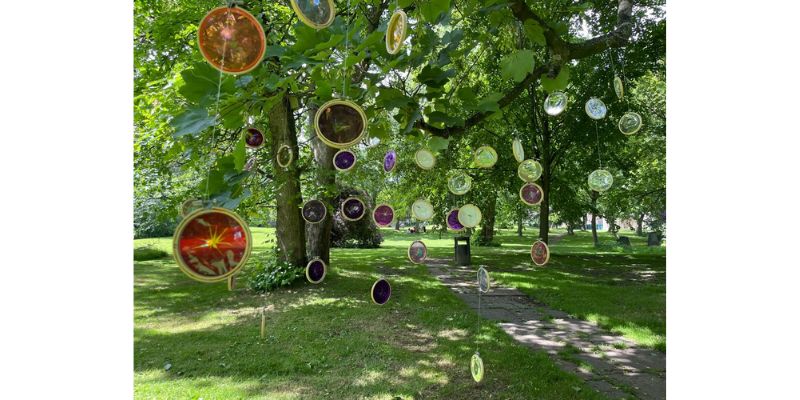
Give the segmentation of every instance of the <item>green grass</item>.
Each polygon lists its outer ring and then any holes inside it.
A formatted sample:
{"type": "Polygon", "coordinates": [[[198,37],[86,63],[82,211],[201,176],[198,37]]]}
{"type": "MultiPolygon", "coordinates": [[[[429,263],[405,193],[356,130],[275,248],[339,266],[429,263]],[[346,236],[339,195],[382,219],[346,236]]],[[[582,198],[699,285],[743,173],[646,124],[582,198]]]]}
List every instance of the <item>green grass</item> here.
{"type": "MultiPolygon", "coordinates": [[[[192,281],[181,272],[171,259],[134,262],[134,381],[136,398],[195,399],[261,398],[266,399],[411,399],[465,399],[488,398],[519,399],[602,399],[575,376],[559,370],[546,354],[518,345],[497,326],[479,319],[467,306],[427,272],[426,267],[410,264],[406,258],[407,244],[420,236],[391,233],[380,249],[334,249],[330,269],[324,283],[316,286],[301,282],[263,297],[243,288],[229,293],[225,283],[205,284],[192,281]],[[390,302],[381,307],[371,303],[368,292],[374,280],[383,275],[389,279],[394,290],[390,302]],[[483,384],[474,384],[469,373],[469,360],[478,341],[487,372],[483,384]],[[260,311],[268,303],[267,338],[259,337],[260,311]]],[[[494,265],[525,265],[527,270],[519,272],[520,276],[542,277],[541,269],[531,272],[527,249],[530,239],[519,240],[503,235],[510,242],[494,248],[473,248],[474,261],[494,265]]],[[[452,235],[426,234],[425,241],[432,257],[448,258],[452,256],[452,235]]],[[[171,252],[171,238],[135,240],[134,248],[145,247],[171,252]]],[[[255,252],[268,250],[264,242],[272,233],[271,229],[253,228],[255,252]]],[[[552,271],[558,270],[562,255],[556,255],[552,271]]],[[[503,278],[514,282],[517,272],[509,272],[503,278]]]]}
{"type": "Polygon", "coordinates": [[[551,246],[551,259],[545,267],[532,268],[528,251],[534,235],[519,238],[509,231],[501,231],[498,239],[504,244],[499,250],[480,248],[473,248],[473,263],[488,264],[493,279],[504,285],[515,287],[553,308],[564,311],[578,318],[593,321],[605,328],[621,334],[643,346],[666,351],[666,278],[665,247],[647,247],[646,239],[625,233],[631,238],[631,250],[609,245],[615,241],[609,233],[600,233],[601,248],[597,249],[593,246],[591,232],[578,232],[573,236],[565,236],[562,240],[551,246]]]}

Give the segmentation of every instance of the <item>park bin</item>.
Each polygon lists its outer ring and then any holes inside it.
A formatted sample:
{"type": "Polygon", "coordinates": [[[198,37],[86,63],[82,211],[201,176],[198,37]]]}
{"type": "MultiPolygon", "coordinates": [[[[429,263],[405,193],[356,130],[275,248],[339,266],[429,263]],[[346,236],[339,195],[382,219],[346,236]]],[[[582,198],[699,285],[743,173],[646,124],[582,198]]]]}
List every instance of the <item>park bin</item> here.
{"type": "Polygon", "coordinates": [[[454,237],[454,259],[456,265],[471,265],[470,254],[470,249],[469,236],[465,236],[461,237],[454,237]],[[458,242],[464,242],[461,244],[458,242]]]}

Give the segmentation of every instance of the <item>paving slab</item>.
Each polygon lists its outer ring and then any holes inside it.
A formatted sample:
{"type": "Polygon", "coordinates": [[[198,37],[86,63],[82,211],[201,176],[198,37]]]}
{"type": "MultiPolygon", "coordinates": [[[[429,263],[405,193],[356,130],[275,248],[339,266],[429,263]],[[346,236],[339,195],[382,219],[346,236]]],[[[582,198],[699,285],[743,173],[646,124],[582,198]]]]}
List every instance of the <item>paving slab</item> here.
{"type": "MultiPolygon", "coordinates": [[[[584,379],[588,386],[612,399],[666,399],[666,358],[664,353],[638,346],[635,342],[604,330],[594,323],[570,317],[567,313],[550,308],[514,288],[502,287],[491,281],[489,293],[480,295],[480,315],[484,318],[494,321],[508,334],[518,342],[533,349],[545,351],[551,356],[559,367],[584,379]]],[[[426,264],[430,273],[444,285],[449,288],[473,310],[478,313],[477,266],[454,266],[449,259],[428,259],[426,264]]]]}

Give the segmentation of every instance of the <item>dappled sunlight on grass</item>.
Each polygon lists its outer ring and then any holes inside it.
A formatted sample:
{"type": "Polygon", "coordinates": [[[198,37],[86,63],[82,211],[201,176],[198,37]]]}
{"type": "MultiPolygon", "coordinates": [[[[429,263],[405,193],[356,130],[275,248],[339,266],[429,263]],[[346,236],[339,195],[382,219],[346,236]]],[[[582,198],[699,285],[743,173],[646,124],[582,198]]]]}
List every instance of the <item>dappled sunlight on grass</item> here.
{"type": "MultiPolygon", "coordinates": [[[[411,264],[405,252],[412,240],[424,240],[432,258],[452,258],[453,234],[410,234],[381,230],[387,239],[379,249],[334,249],[325,282],[313,286],[302,281],[264,296],[248,291],[244,281],[231,293],[224,282],[213,284],[198,283],[185,276],[170,258],[139,262],[134,265],[135,324],[134,377],[137,398],[258,398],[281,399],[318,398],[410,399],[415,398],[513,398],[528,399],[601,398],[574,376],[562,372],[546,355],[518,345],[500,328],[481,319],[428,272],[426,266],[411,264]],[[392,299],[384,306],[373,305],[368,294],[373,281],[382,275],[392,283],[392,299]],[[467,362],[478,345],[487,368],[486,380],[479,386],[473,383],[467,362]],[[259,337],[261,310],[267,304],[265,339],[259,337]]],[[[523,285],[537,300],[632,332],[658,329],[608,313],[608,309],[634,306],[637,300],[607,303],[617,292],[604,293],[644,282],[663,282],[663,268],[650,262],[664,257],[623,253],[596,256],[581,237],[563,252],[554,244],[552,264],[534,270],[527,251],[536,234],[530,230],[521,239],[504,230],[497,235],[502,247],[472,247],[473,264],[486,264],[497,283],[523,285]],[[619,264],[625,264],[623,275],[614,272],[619,264]],[[645,277],[637,272],[657,271],[645,277]]],[[[253,228],[256,256],[270,247],[262,243],[275,233],[272,228],[253,228]]],[[[171,238],[135,240],[135,245],[171,251],[171,238]]]]}

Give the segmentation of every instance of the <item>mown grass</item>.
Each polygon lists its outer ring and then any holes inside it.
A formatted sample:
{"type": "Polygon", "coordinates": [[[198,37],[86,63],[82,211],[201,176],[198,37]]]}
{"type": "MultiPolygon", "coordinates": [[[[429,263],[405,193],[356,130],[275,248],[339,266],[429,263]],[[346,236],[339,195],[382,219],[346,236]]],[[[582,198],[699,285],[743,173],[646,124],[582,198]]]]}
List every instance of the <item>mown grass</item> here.
{"type": "Polygon", "coordinates": [[[473,263],[482,263],[491,267],[492,278],[507,286],[514,286],[537,300],[582,319],[593,321],[605,328],[621,334],[643,346],[666,351],[666,247],[647,247],[646,239],[629,234],[632,246],[628,249],[613,245],[613,237],[606,232],[599,233],[601,247],[594,248],[590,232],[578,232],[573,236],[565,236],[550,247],[552,256],[547,266],[533,268],[528,254],[530,245],[535,238],[533,234],[520,238],[508,231],[500,231],[499,239],[503,244],[499,249],[473,248],[473,263]]]}
{"type": "MultiPolygon", "coordinates": [[[[411,264],[406,258],[406,248],[418,235],[390,233],[380,249],[334,249],[331,267],[323,285],[315,286],[302,282],[262,297],[244,288],[229,292],[225,283],[209,284],[197,283],[182,274],[171,259],[134,262],[135,285],[134,378],[136,398],[182,399],[187,398],[221,399],[242,398],[286,399],[464,399],[487,398],[520,399],[602,399],[573,375],[560,371],[546,354],[518,345],[498,327],[479,319],[466,305],[428,274],[426,267],[411,264]],[[368,292],[375,278],[386,276],[394,288],[391,300],[384,306],[372,305],[368,292]],[[469,360],[478,344],[487,370],[484,382],[476,385],[469,374],[469,360]],[[268,305],[267,338],[259,337],[260,311],[268,305]]],[[[526,264],[528,269],[520,275],[541,276],[540,271],[531,272],[524,238],[516,245],[510,242],[498,248],[473,248],[474,261],[492,265],[507,264],[510,271],[506,278],[514,280],[513,265],[526,264]]],[[[451,235],[426,234],[424,238],[432,257],[447,258],[453,256],[451,235]]],[[[171,251],[171,238],[136,240],[134,246],[171,251]]],[[[273,234],[270,229],[254,228],[255,253],[267,250],[265,240],[273,234]]]]}

